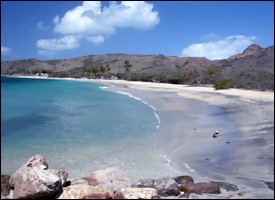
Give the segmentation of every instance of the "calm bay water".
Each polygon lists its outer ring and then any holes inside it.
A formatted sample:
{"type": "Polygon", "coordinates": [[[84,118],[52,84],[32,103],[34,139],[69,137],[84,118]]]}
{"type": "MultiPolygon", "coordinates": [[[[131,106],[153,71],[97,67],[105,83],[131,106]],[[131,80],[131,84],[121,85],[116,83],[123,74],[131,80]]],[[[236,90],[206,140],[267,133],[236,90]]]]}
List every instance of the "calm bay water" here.
{"type": "Polygon", "coordinates": [[[44,155],[51,168],[64,168],[68,171],[71,178],[78,178],[89,174],[94,170],[114,166],[121,168],[133,178],[164,176],[169,172],[156,143],[157,133],[156,129],[158,122],[152,109],[141,102],[127,96],[101,89],[99,84],[69,81],[17,78],[1,78],[1,174],[11,174],[30,157],[37,153],[44,155]]]}

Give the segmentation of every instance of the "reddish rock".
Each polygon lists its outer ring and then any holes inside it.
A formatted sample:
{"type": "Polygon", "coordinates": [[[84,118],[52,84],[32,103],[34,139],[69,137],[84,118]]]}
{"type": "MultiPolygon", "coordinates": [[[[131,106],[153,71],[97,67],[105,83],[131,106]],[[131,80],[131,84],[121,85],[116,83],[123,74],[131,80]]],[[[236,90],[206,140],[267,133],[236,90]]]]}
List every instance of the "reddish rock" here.
{"type": "Polygon", "coordinates": [[[217,194],[221,193],[219,186],[220,185],[216,183],[212,183],[200,182],[201,183],[197,183],[185,185],[180,186],[180,191],[185,193],[184,194],[184,195],[192,193],[199,194],[207,193],[212,194],[217,194]]]}
{"type": "Polygon", "coordinates": [[[112,192],[110,191],[114,192],[118,191],[123,188],[130,186],[131,184],[129,177],[123,172],[116,168],[108,168],[104,170],[99,170],[92,173],[90,176],[85,178],[86,181],[87,179],[88,184],[92,186],[96,186],[96,187],[101,189],[105,191],[112,192]]]}

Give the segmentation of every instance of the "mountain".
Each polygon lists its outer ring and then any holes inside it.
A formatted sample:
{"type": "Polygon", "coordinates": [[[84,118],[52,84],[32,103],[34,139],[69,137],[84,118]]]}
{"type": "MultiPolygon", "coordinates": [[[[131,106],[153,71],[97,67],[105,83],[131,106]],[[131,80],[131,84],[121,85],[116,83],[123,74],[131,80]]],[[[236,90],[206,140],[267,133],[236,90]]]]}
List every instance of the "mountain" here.
{"type": "Polygon", "coordinates": [[[222,60],[209,60],[203,57],[183,57],[156,55],[121,54],[121,53],[114,54],[92,55],[69,59],[41,61],[33,58],[25,60],[7,61],[1,61],[1,74],[34,74],[38,72],[48,72],[51,76],[66,77],[82,77],[84,72],[84,67],[90,68],[104,64],[109,64],[111,68],[109,75],[115,75],[122,78],[124,73],[123,62],[128,59],[132,65],[131,71],[133,80],[164,82],[192,84],[211,84],[216,80],[226,79],[230,81],[230,87],[254,89],[267,89],[274,90],[274,45],[264,49],[256,44],[252,44],[241,53],[222,60]]]}

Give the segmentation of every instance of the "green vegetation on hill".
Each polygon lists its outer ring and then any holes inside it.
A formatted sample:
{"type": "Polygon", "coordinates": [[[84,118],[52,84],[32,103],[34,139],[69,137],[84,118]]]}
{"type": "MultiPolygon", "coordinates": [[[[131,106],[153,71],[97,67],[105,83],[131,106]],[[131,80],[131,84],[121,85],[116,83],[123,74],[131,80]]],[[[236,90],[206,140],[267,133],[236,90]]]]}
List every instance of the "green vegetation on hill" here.
{"type": "Polygon", "coordinates": [[[254,89],[267,90],[265,89],[274,90],[274,47],[262,48],[256,45],[252,45],[244,51],[227,59],[219,60],[209,60],[205,58],[196,57],[181,57],[158,55],[117,54],[93,55],[76,58],[59,60],[41,61],[36,59],[32,59],[12,61],[1,61],[1,74],[14,75],[12,74],[30,75],[46,73],[51,77],[94,78],[111,78],[113,75],[120,79],[135,81],[141,81],[156,82],[178,84],[201,85],[212,84],[218,89],[226,87],[254,89]],[[221,80],[230,80],[228,83],[221,80]]]}

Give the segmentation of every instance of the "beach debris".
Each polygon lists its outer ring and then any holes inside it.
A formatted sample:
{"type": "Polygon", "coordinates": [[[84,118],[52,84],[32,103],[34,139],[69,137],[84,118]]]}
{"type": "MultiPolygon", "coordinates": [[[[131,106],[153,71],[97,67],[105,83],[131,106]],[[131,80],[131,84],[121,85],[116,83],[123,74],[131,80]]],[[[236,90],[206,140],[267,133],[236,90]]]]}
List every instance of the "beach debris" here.
{"type": "Polygon", "coordinates": [[[219,133],[219,131],[215,131],[215,133],[213,133],[212,137],[214,138],[218,137],[219,133]]]}
{"type": "Polygon", "coordinates": [[[211,181],[209,182],[211,183],[215,183],[219,185],[219,187],[228,191],[237,191],[238,189],[239,188],[235,185],[230,183],[225,182],[211,181]]]}

